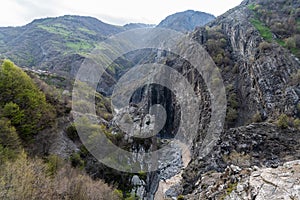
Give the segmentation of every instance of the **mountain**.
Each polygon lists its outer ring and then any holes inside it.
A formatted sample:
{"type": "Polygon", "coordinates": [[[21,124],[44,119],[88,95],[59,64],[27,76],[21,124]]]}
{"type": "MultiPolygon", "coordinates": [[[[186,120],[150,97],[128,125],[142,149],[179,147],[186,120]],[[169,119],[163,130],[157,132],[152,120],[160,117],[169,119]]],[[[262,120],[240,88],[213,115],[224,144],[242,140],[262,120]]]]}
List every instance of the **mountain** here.
{"type": "MultiPolygon", "coordinates": [[[[49,70],[49,72],[26,69],[26,73],[30,75],[39,89],[45,93],[45,98],[55,109],[58,117],[50,128],[34,133],[34,141],[25,145],[30,154],[45,157],[55,155],[71,161],[72,166],[83,169],[94,179],[101,179],[118,187],[120,199],[139,197],[144,200],[165,198],[174,199],[225,199],[229,200],[244,199],[300,199],[299,189],[300,131],[300,36],[300,0],[245,0],[239,5],[201,27],[195,27],[194,18],[184,16],[192,16],[196,11],[188,11],[170,16],[158,25],[189,33],[187,37],[201,44],[208,53],[218,68],[225,86],[227,101],[226,118],[222,133],[209,154],[201,155],[203,139],[210,134],[209,130],[212,108],[211,94],[201,75],[194,70],[192,64],[175,54],[148,49],[131,52],[117,59],[113,69],[108,73],[107,84],[98,86],[108,97],[95,93],[95,107],[98,117],[96,126],[91,127],[83,122],[75,123],[70,112],[70,104],[86,107],[85,101],[72,101],[70,93],[72,79],[85,56],[97,43],[114,34],[133,28],[145,27],[143,24],[130,24],[123,27],[108,25],[94,18],[73,16],[36,20],[24,27],[8,28],[0,28],[0,44],[1,54],[24,66],[49,70]],[[113,117],[113,109],[109,101],[112,88],[119,78],[134,66],[148,63],[158,63],[172,68],[182,75],[192,87],[196,96],[200,101],[198,110],[192,110],[192,116],[199,116],[197,137],[192,140],[190,155],[176,146],[167,154],[175,161],[170,165],[166,165],[158,159],[159,170],[147,173],[141,171],[135,174],[121,172],[105,166],[92,156],[81,142],[76,130],[78,126],[94,132],[101,129],[111,142],[123,149],[137,153],[151,151],[156,144],[163,145],[170,142],[180,125],[182,110],[179,99],[191,99],[180,91],[175,94],[167,88],[160,85],[150,84],[137,89],[131,97],[129,106],[119,109],[117,115],[113,117]],[[166,123],[155,139],[141,140],[123,132],[116,124],[116,120],[133,121],[133,133],[150,130],[153,124],[149,118],[149,109],[159,103],[166,111],[166,123]],[[67,76],[63,78],[51,72],[67,76]]],[[[16,75],[0,70],[5,95],[0,93],[0,104],[6,105],[4,110],[10,114],[4,117],[11,120],[12,125],[4,118],[0,123],[14,137],[20,129],[19,116],[23,117],[22,109],[30,117],[31,111],[25,103],[17,101],[21,110],[9,101],[26,97],[35,102],[30,88],[23,91],[18,81],[11,81],[16,75]],[[16,129],[10,128],[14,124],[16,129]]],[[[168,78],[166,73],[157,73],[155,78],[163,80],[168,78]]],[[[131,82],[128,88],[122,88],[125,93],[135,86],[136,82],[131,82]]],[[[89,96],[88,87],[83,84],[83,96],[89,96]]],[[[130,163],[126,159],[116,158],[115,162],[130,163]]],[[[196,50],[194,46],[190,46],[189,52],[196,50]]],[[[188,126],[184,131],[188,133],[192,131],[188,126]]],[[[139,166],[138,158],[133,162],[139,166]]],[[[217,82],[220,78],[212,77],[217,82]]],[[[4,184],[3,188],[11,189],[4,184]]],[[[81,114],[73,112],[73,116],[81,114]]],[[[176,87],[176,81],[171,84],[176,87]]]]}
{"type": "Polygon", "coordinates": [[[126,30],[138,28],[152,28],[156,26],[157,25],[151,24],[136,23],[128,23],[130,24],[126,24],[123,26],[126,30]]]}
{"type": "Polygon", "coordinates": [[[207,13],[196,11],[191,10],[187,10],[187,11],[176,13],[171,15],[167,17],[158,24],[157,27],[174,29],[175,30],[183,32],[192,31],[197,27],[199,26],[203,26],[210,22],[214,20],[216,18],[212,15],[207,13]]]}
{"type": "Polygon", "coordinates": [[[76,73],[71,70],[78,67],[84,58],[83,54],[93,49],[98,42],[104,40],[107,36],[118,33],[124,30],[124,28],[107,24],[100,21],[94,18],[90,17],[72,16],[68,15],[62,17],[41,19],[35,20],[31,23],[25,26],[19,27],[0,28],[0,54],[4,57],[10,59],[20,66],[33,67],[37,67],[44,70],[63,73],[67,75],[76,73]]]}
{"type": "Polygon", "coordinates": [[[138,23],[133,23],[123,26],[118,26],[107,24],[95,18],[89,17],[66,15],[66,16],[51,18],[39,19],[35,20],[29,24],[21,27],[10,27],[0,28],[0,57],[4,58],[8,58],[15,62],[19,66],[33,68],[48,71],[55,72],[62,75],[69,76],[74,76],[81,63],[84,59],[86,54],[96,47],[98,43],[104,40],[108,37],[126,30],[145,27],[151,27],[154,25],[149,25],[138,23]]]}
{"type": "MultiPolygon", "coordinates": [[[[4,27],[0,28],[0,58],[7,58],[15,62],[18,66],[31,68],[46,71],[50,71],[68,77],[73,77],[88,53],[96,47],[99,43],[111,35],[135,28],[139,28],[154,27],[155,25],[144,24],[140,23],[130,23],[123,26],[118,26],[107,24],[95,18],[89,17],[68,15],[59,17],[39,19],[35,20],[27,25],[19,27],[4,27]]],[[[212,16],[207,14],[193,11],[187,11],[182,14],[180,12],[177,17],[173,18],[171,21],[177,20],[179,16],[183,16],[178,23],[184,23],[185,28],[189,27],[193,29],[196,24],[199,25],[206,23],[212,16]]],[[[162,22],[160,26],[165,27],[166,23],[162,22]]],[[[169,23],[169,27],[174,26],[169,23]]]]}

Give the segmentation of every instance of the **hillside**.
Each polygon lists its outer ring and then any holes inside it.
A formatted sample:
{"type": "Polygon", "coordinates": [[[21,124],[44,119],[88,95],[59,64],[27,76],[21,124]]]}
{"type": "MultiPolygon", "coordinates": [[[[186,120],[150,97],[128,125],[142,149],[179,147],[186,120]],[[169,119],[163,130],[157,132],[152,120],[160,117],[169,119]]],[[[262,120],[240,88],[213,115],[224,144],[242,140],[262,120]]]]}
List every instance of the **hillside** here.
{"type": "Polygon", "coordinates": [[[107,24],[91,17],[71,16],[64,16],[62,17],[41,19],[35,20],[26,26],[16,27],[0,28],[0,55],[13,61],[18,65],[23,67],[34,67],[40,69],[59,73],[67,76],[74,75],[76,69],[80,66],[85,54],[94,48],[98,42],[102,41],[109,36],[125,30],[124,28],[107,24]]]}
{"type": "MultiPolygon", "coordinates": [[[[81,169],[74,167],[74,164],[67,159],[49,152],[50,150],[48,144],[54,144],[57,133],[62,127],[58,127],[59,121],[61,99],[54,95],[56,90],[41,81],[37,83],[21,69],[8,60],[1,60],[0,67],[0,163],[1,170],[0,175],[1,179],[0,186],[0,199],[62,199],[96,199],[100,196],[106,199],[120,199],[112,187],[100,180],[94,181],[81,169]],[[47,93],[42,92],[39,87],[42,86],[47,93]],[[56,100],[56,103],[50,101],[50,97],[56,100]]],[[[68,112],[64,112],[64,116],[68,116],[68,112]]]]}
{"type": "MultiPolygon", "coordinates": [[[[192,41],[201,44],[217,67],[221,77],[208,77],[217,83],[223,78],[227,100],[226,116],[224,126],[211,151],[204,154],[202,146],[206,137],[210,137],[210,126],[221,122],[212,120],[213,104],[214,96],[208,85],[192,63],[175,53],[162,50],[152,49],[135,50],[119,57],[103,77],[103,81],[96,86],[98,92],[93,92],[92,97],[95,102],[95,115],[85,115],[90,104],[85,100],[91,96],[89,85],[80,81],[75,84],[83,90],[75,90],[75,94],[79,93],[85,98],[79,99],[71,95],[75,75],[83,61],[94,47],[102,48],[96,45],[112,35],[135,28],[148,28],[152,25],[138,24],[128,24],[123,27],[110,25],[91,17],[67,16],[34,20],[31,24],[21,27],[0,28],[0,53],[2,57],[7,57],[24,68],[25,72],[7,60],[2,61],[0,69],[0,165],[3,169],[0,174],[4,179],[0,182],[0,198],[13,199],[22,192],[30,190],[19,185],[17,181],[23,173],[30,174],[22,179],[28,185],[32,185],[34,193],[26,193],[24,198],[32,199],[34,194],[44,195],[50,199],[74,199],[75,194],[83,194],[78,199],[95,199],[102,195],[104,199],[136,199],[151,200],[176,199],[265,200],[278,198],[287,199],[300,199],[299,187],[300,131],[300,31],[299,27],[300,0],[276,0],[272,1],[256,0],[244,0],[241,4],[216,18],[209,14],[190,10],[172,15],[163,20],[158,26],[181,31],[192,41]],[[153,79],[164,80],[171,78],[169,87],[158,84],[148,84],[135,88],[140,81],[128,82],[121,92],[126,93],[136,88],[127,105],[114,111],[111,95],[115,85],[133,66],[153,63],[165,65],[177,71],[192,87],[195,97],[186,95],[187,88],[178,88],[174,87],[181,81],[172,74],[157,70],[153,79]],[[89,136],[87,141],[97,147],[97,134],[101,132],[113,144],[128,152],[134,152],[136,156],[132,159],[118,155],[109,161],[115,164],[121,163],[130,170],[134,167],[141,170],[136,173],[123,172],[106,166],[100,162],[84,146],[77,130],[88,130],[89,136]],[[181,146],[171,142],[176,136],[186,107],[190,109],[194,99],[199,100],[199,106],[187,113],[199,117],[197,123],[187,126],[183,131],[188,134],[196,129],[196,138],[188,138],[191,145],[188,150],[181,146]],[[145,139],[137,138],[134,134],[152,132],[153,120],[150,108],[158,104],[166,110],[165,123],[157,135],[145,139]],[[169,144],[173,145],[166,155],[160,154],[156,161],[159,165],[156,171],[146,172],[148,166],[138,155],[169,144]],[[120,128],[119,122],[131,124],[133,128],[127,133],[120,128]],[[159,158],[165,156],[173,159],[170,165],[159,158]],[[43,177],[41,183],[31,183],[35,177],[43,177]],[[71,110],[72,105],[80,110],[71,110]],[[28,171],[19,171],[20,166],[28,171]],[[188,103],[183,105],[179,104],[184,100],[188,103]],[[50,190],[40,191],[42,187],[50,190]],[[170,88],[177,88],[175,93],[170,88]],[[92,119],[94,124],[87,123],[92,119]],[[63,190],[58,190],[64,184],[63,190]],[[1,191],[6,191],[5,196],[1,191]]],[[[186,55],[198,49],[190,44],[186,55]]],[[[106,156],[117,153],[104,148],[106,156]]],[[[141,74],[135,73],[132,78],[141,74]]]]}
{"type": "MultiPolygon", "coordinates": [[[[96,18],[79,16],[66,15],[61,17],[40,19],[35,20],[29,24],[21,27],[10,27],[0,28],[0,58],[6,58],[11,60],[19,66],[53,72],[66,77],[74,77],[79,67],[90,51],[97,47],[98,44],[110,36],[131,29],[153,27],[156,25],[151,25],[139,23],[130,23],[123,26],[117,26],[104,23],[96,18]]],[[[157,26],[160,27],[171,28],[177,30],[175,21],[183,26],[179,30],[189,31],[193,30],[196,26],[202,26],[215,18],[209,14],[193,11],[188,11],[170,16],[157,26]]]]}

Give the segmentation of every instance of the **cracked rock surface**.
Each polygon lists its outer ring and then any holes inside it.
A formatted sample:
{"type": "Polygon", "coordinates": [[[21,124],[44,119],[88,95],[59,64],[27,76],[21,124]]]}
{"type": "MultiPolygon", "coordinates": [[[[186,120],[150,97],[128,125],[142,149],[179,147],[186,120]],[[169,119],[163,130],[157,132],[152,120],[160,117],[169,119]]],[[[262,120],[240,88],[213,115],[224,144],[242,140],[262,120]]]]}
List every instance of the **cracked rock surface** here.
{"type": "Polygon", "coordinates": [[[233,165],[227,167],[225,171],[221,173],[215,172],[209,172],[204,174],[198,184],[198,190],[192,194],[187,196],[187,199],[213,199],[236,200],[272,200],[276,199],[289,200],[300,199],[300,159],[295,161],[287,162],[276,168],[261,168],[257,167],[242,169],[233,165]]]}

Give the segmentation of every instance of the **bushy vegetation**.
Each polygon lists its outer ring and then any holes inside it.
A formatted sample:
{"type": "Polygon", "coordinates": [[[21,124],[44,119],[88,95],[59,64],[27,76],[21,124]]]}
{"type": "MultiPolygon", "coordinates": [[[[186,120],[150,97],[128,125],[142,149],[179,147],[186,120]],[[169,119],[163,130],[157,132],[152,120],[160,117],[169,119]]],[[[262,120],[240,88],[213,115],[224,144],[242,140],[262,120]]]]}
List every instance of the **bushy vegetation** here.
{"type": "Polygon", "coordinates": [[[259,49],[263,52],[271,49],[272,48],[272,44],[268,42],[264,41],[259,44],[259,49]]]}
{"type": "Polygon", "coordinates": [[[226,87],[227,99],[227,108],[226,121],[227,121],[229,125],[233,125],[236,120],[238,116],[238,111],[239,105],[236,93],[235,92],[233,85],[229,85],[226,87]]]}
{"type": "Polygon", "coordinates": [[[205,45],[206,48],[209,53],[218,67],[221,69],[226,68],[231,68],[233,64],[231,57],[230,51],[227,49],[228,45],[227,37],[225,35],[222,31],[221,27],[208,28],[208,26],[206,29],[208,38],[205,45]]]}
{"type": "Polygon", "coordinates": [[[282,0],[275,0],[270,3],[266,1],[260,0],[255,3],[248,5],[248,8],[254,12],[254,18],[250,21],[257,29],[265,40],[269,42],[273,41],[274,37],[277,43],[284,47],[288,49],[300,59],[300,19],[299,21],[300,13],[300,8],[294,8],[292,0],[280,1],[282,0]]]}
{"type": "Polygon", "coordinates": [[[291,83],[297,85],[295,84],[300,84],[300,70],[296,71],[298,72],[292,74],[291,77],[291,83]]]}
{"type": "Polygon", "coordinates": [[[296,116],[289,116],[283,113],[282,114],[281,113],[276,121],[276,125],[280,128],[284,129],[289,128],[297,129],[300,130],[300,118],[296,116]]]}
{"type": "Polygon", "coordinates": [[[293,123],[295,128],[299,130],[300,130],[300,119],[296,118],[298,119],[295,119],[293,123]]]}
{"type": "Polygon", "coordinates": [[[9,160],[11,160],[15,159],[17,155],[20,151],[21,143],[18,135],[15,128],[12,126],[10,120],[6,119],[7,118],[3,118],[1,119],[0,120],[0,165],[9,160]]]}
{"type": "MultiPolygon", "coordinates": [[[[54,104],[59,102],[60,97],[57,96],[56,91],[53,94],[51,87],[46,84],[35,77],[31,78],[24,72],[8,60],[1,61],[0,72],[0,169],[0,199],[14,200],[33,199],[61,199],[96,200],[100,199],[105,200],[110,199],[114,200],[121,199],[114,191],[114,189],[103,182],[99,180],[93,180],[81,170],[83,167],[84,162],[78,153],[73,153],[70,160],[64,160],[56,155],[52,155],[42,158],[29,158],[22,146],[22,144],[28,145],[36,134],[46,128],[53,128],[55,119],[55,108],[58,109],[57,105],[54,107],[47,102],[48,99],[54,104]],[[48,96],[45,95],[42,91],[46,92],[48,96]]],[[[73,140],[77,139],[72,126],[69,131],[75,134],[73,140]]]]}
{"type": "Polygon", "coordinates": [[[1,165],[0,178],[0,199],[12,200],[35,199],[62,199],[85,200],[115,200],[120,199],[114,192],[114,190],[106,184],[100,180],[96,181],[77,169],[72,168],[66,163],[61,167],[50,171],[55,171],[52,176],[48,176],[49,166],[40,159],[32,159],[27,157],[26,153],[22,152],[15,161],[8,161],[1,165]]]}
{"type": "Polygon", "coordinates": [[[22,139],[26,140],[30,140],[36,134],[40,131],[52,125],[55,118],[55,111],[53,107],[49,104],[46,101],[45,95],[39,90],[31,78],[24,72],[20,68],[16,67],[13,63],[7,60],[4,60],[0,68],[0,117],[9,119],[11,123],[16,129],[22,139]]]}
{"type": "Polygon", "coordinates": [[[281,114],[278,119],[277,122],[278,127],[283,128],[283,129],[288,128],[288,124],[289,120],[287,115],[285,114],[281,114]]]}
{"type": "Polygon", "coordinates": [[[252,122],[257,122],[255,123],[262,122],[263,121],[261,116],[260,112],[256,112],[253,116],[252,118],[252,122]]]}

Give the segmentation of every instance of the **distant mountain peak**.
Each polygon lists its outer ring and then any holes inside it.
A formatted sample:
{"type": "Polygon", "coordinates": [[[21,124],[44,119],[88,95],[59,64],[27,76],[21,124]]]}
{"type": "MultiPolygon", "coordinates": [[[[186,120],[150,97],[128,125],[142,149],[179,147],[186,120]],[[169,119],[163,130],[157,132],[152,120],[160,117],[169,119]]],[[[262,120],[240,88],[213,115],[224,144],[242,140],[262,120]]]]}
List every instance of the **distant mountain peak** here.
{"type": "Polygon", "coordinates": [[[183,32],[192,31],[197,27],[199,26],[203,26],[212,21],[216,18],[216,17],[211,14],[206,13],[204,12],[191,10],[187,10],[185,11],[176,13],[171,15],[167,17],[162,21],[161,21],[157,27],[174,29],[175,30],[183,32]]]}
{"type": "Polygon", "coordinates": [[[127,30],[129,29],[142,28],[151,28],[157,26],[153,24],[136,23],[127,23],[129,24],[125,24],[123,27],[127,30]]]}

